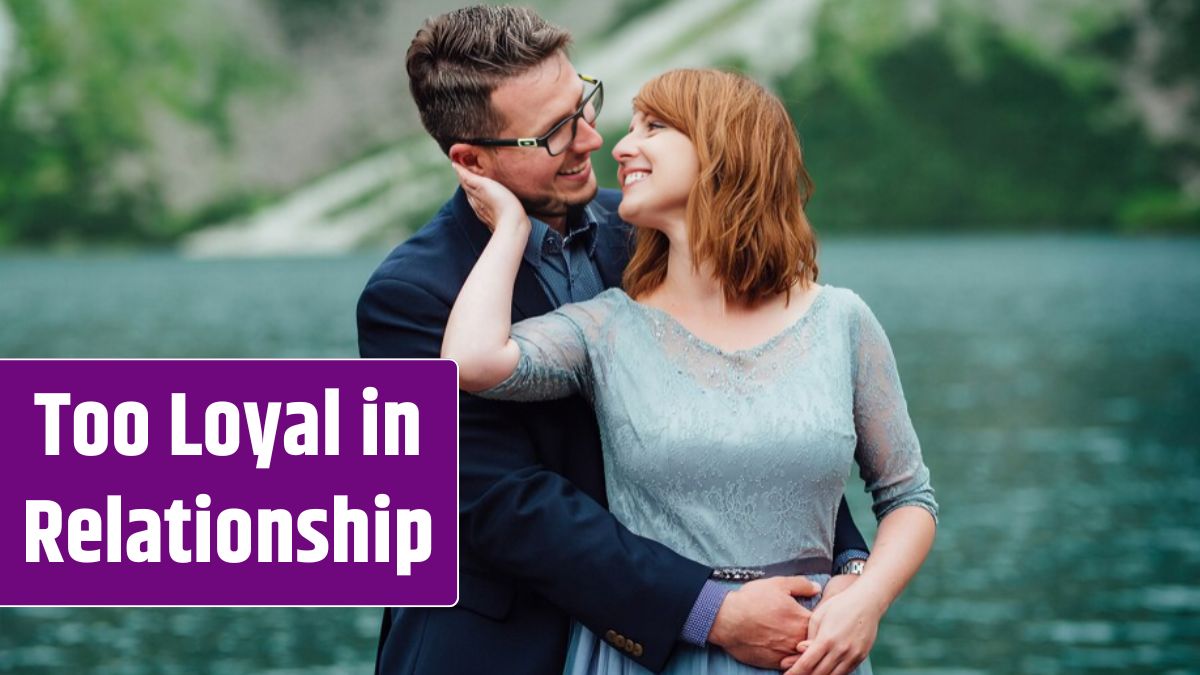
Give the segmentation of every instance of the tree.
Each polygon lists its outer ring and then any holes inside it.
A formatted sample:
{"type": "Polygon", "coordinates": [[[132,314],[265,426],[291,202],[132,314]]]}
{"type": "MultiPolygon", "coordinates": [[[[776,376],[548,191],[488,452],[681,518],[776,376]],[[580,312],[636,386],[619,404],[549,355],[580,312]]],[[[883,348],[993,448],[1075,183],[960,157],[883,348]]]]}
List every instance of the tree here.
{"type": "Polygon", "coordinates": [[[225,22],[216,3],[165,3],[158,0],[109,0],[103,3],[49,0],[5,4],[18,40],[0,92],[0,241],[40,244],[102,240],[155,242],[170,239],[188,224],[166,214],[147,145],[146,116],[151,108],[163,109],[205,129],[224,142],[229,142],[228,104],[237,93],[282,83],[282,71],[254,48],[247,35],[225,22]]]}

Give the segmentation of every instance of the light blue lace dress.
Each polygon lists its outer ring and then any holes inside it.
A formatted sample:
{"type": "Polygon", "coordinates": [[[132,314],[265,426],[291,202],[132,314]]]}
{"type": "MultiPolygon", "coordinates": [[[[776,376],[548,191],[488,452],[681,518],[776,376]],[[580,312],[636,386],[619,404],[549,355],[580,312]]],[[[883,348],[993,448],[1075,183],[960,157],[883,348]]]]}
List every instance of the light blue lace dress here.
{"type": "MultiPolygon", "coordinates": [[[[853,462],[857,462],[879,520],[900,505],[918,505],[936,515],[937,506],[907,410],[890,345],[880,325],[866,304],[850,290],[823,286],[804,315],[783,332],[758,347],[729,353],[701,340],[664,312],[636,303],[618,288],[515,325],[511,331],[522,355],[511,378],[481,395],[512,400],[546,400],[581,392],[595,405],[602,438],[609,505],[615,517],[633,532],[660,541],[682,555],[715,567],[760,566],[799,558],[832,557],[836,513],[853,462]]],[[[574,626],[566,673],[650,673],[579,624],[574,626]]],[[[680,645],[665,672],[715,674],[766,673],[736,662],[720,649],[680,645]]],[[[809,577],[824,585],[828,575],[809,577]]],[[[866,663],[855,672],[870,672],[866,663]]]]}

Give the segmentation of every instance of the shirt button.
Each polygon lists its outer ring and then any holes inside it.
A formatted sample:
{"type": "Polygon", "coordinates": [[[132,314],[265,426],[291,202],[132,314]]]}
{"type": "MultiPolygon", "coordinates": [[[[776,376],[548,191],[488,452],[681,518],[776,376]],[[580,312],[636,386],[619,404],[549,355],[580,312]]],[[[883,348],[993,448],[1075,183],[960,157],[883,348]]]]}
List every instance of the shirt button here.
{"type": "Polygon", "coordinates": [[[557,237],[549,233],[543,241],[542,250],[543,255],[558,255],[561,251],[561,244],[557,237]]]}

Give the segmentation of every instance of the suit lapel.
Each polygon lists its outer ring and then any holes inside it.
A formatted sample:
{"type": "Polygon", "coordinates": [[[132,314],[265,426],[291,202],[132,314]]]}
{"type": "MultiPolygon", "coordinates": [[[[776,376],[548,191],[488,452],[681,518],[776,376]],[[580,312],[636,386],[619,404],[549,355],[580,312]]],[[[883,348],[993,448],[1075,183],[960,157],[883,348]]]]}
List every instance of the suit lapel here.
{"type": "Polygon", "coordinates": [[[522,260],[515,282],[513,296],[513,322],[521,319],[545,314],[553,310],[554,306],[546,294],[530,265],[522,260]]]}
{"type": "MultiPolygon", "coordinates": [[[[521,261],[514,286],[512,320],[515,322],[525,318],[542,315],[553,310],[554,306],[545,293],[533,270],[528,263],[521,261]]],[[[452,199],[454,213],[456,220],[461,226],[472,248],[473,261],[478,259],[491,236],[490,229],[475,215],[460,186],[452,199]]]]}

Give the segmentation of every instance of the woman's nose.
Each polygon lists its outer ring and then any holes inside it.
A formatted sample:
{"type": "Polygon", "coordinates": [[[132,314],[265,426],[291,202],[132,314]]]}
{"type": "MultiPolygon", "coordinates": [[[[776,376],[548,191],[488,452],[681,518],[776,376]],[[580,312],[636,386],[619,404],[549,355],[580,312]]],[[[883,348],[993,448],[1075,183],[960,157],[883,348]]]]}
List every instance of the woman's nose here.
{"type": "Polygon", "coordinates": [[[632,137],[633,133],[629,132],[613,147],[612,155],[616,161],[621,162],[636,155],[637,150],[635,141],[632,137]]]}

